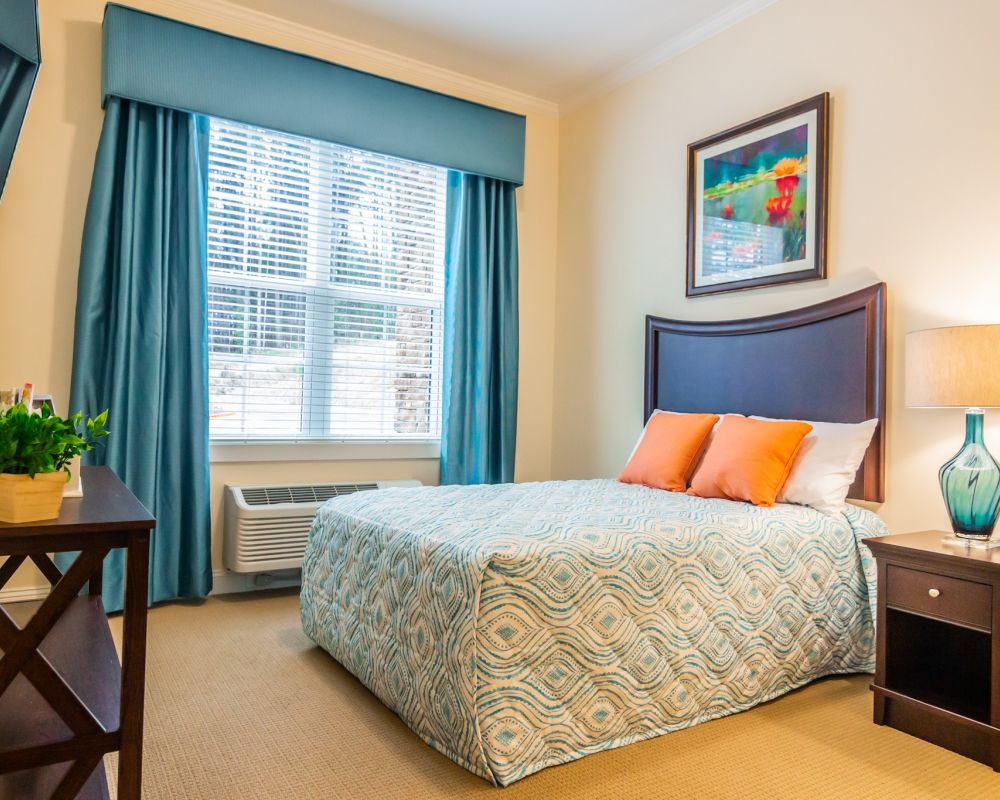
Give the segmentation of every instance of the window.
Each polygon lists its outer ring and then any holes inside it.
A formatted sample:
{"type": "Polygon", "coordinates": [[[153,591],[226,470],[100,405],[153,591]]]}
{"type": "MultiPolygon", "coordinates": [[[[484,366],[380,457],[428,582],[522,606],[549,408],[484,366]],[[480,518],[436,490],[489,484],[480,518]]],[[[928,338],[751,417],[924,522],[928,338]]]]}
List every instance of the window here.
{"type": "Polygon", "coordinates": [[[210,435],[215,440],[436,440],[440,434],[441,358],[446,186],[447,170],[255,127],[214,119],[210,121],[208,223],[208,304],[210,435]]]}

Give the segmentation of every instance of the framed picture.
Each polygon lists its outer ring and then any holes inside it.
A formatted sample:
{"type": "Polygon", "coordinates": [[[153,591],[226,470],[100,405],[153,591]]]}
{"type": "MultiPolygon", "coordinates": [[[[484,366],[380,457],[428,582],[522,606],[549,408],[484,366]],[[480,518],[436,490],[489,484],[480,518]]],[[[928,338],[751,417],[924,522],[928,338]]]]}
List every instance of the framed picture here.
{"type": "Polygon", "coordinates": [[[828,125],[829,93],[825,93],[688,145],[688,198],[687,297],[826,277],[827,207],[829,144],[828,125]]]}

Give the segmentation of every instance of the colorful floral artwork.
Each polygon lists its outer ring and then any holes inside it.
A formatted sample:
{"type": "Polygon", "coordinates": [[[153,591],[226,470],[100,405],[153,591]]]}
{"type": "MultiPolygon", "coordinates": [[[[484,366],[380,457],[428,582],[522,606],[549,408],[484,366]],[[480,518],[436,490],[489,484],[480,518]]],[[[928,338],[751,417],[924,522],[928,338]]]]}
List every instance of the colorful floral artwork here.
{"type": "Polygon", "coordinates": [[[826,94],[689,147],[689,179],[695,183],[689,193],[688,293],[694,295],[825,276],[824,252],[825,230],[826,94]]]}

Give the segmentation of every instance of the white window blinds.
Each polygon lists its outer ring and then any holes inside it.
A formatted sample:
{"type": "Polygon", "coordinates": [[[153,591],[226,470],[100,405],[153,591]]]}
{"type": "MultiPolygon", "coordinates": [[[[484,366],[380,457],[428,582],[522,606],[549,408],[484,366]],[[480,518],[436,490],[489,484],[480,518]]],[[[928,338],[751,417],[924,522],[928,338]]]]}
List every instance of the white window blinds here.
{"type": "Polygon", "coordinates": [[[440,434],[441,357],[446,187],[447,170],[250,126],[214,119],[210,121],[208,223],[208,303],[210,434],[214,440],[368,440],[437,439],[440,434]]]}

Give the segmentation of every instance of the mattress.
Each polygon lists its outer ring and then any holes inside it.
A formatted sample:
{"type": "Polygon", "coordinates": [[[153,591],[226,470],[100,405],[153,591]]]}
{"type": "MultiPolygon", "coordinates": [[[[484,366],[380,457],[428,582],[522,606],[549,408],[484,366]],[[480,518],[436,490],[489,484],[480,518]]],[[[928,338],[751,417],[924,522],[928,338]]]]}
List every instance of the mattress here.
{"type": "Polygon", "coordinates": [[[874,562],[859,540],[887,532],[874,514],[852,506],[839,518],[789,504],[765,509],[725,500],[710,500],[604,480],[393,489],[358,493],[328,501],[316,515],[304,561],[300,614],[305,632],[367,686],[423,740],[471,772],[504,786],[540,769],[747,709],[824,675],[873,671],[874,562]]]}

